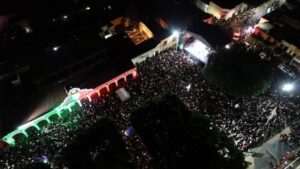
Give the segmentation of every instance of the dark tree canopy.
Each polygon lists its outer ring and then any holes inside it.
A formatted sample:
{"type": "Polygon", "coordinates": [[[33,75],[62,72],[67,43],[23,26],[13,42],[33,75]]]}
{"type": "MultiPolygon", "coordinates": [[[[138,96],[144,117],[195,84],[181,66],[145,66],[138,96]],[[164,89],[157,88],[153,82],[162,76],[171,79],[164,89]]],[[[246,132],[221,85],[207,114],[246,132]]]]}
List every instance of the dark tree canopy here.
{"type": "Polygon", "coordinates": [[[70,169],[96,169],[100,168],[111,169],[128,169],[133,168],[131,163],[129,161],[129,155],[126,150],[125,146],[117,129],[112,120],[105,117],[99,120],[92,128],[87,130],[80,134],[74,142],[69,146],[65,149],[64,159],[70,169]],[[93,152],[93,154],[90,153],[93,152]]]}
{"type": "Polygon", "coordinates": [[[255,96],[259,95],[263,93],[269,88],[272,74],[271,64],[266,61],[260,60],[259,53],[249,50],[243,45],[234,45],[229,49],[222,49],[216,53],[212,54],[211,58],[204,71],[204,74],[207,80],[211,83],[222,89],[231,95],[238,96],[255,96]]]}
{"type": "Polygon", "coordinates": [[[210,169],[244,169],[246,166],[243,155],[234,145],[233,141],[228,138],[224,133],[213,127],[208,119],[204,117],[198,112],[190,112],[181,101],[174,96],[170,95],[166,95],[161,98],[146,102],[144,106],[133,113],[131,117],[132,123],[137,132],[142,138],[150,154],[153,158],[153,164],[155,169],[169,169],[173,168],[188,169],[197,169],[201,168],[210,169]]]}

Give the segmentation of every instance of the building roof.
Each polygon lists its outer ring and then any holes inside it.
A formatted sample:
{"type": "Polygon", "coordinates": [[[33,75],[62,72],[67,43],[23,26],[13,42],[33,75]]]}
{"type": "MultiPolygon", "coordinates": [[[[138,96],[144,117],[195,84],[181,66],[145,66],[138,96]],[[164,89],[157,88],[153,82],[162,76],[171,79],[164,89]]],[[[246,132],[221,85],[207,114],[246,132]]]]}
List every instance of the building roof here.
{"type": "Polygon", "coordinates": [[[171,30],[176,29],[178,30],[183,29],[188,25],[191,19],[195,18],[202,19],[206,19],[212,16],[208,15],[210,14],[205,13],[197,8],[192,2],[188,1],[175,1],[169,2],[171,1],[166,1],[167,3],[162,2],[161,4],[150,7],[147,6],[144,10],[143,8],[143,14],[145,19],[143,21],[147,22],[148,18],[153,18],[155,19],[160,18],[166,21],[170,27],[171,30]]]}
{"type": "Polygon", "coordinates": [[[296,46],[300,47],[300,12],[299,10],[295,8],[291,9],[285,8],[287,7],[283,7],[278,10],[272,12],[265,16],[264,15],[265,20],[266,18],[273,26],[274,27],[267,32],[276,39],[279,40],[283,40],[296,46]]]}
{"type": "Polygon", "coordinates": [[[273,163],[273,160],[269,157],[254,157],[254,164],[253,168],[256,169],[272,169],[271,165],[269,164],[273,163]]]}
{"type": "Polygon", "coordinates": [[[268,153],[270,153],[271,156],[277,161],[278,161],[284,157],[290,150],[291,152],[291,149],[287,144],[286,142],[278,140],[278,141],[275,142],[271,144],[267,143],[264,145],[268,153]]]}
{"type": "Polygon", "coordinates": [[[246,3],[247,4],[256,6],[263,3],[268,0],[201,0],[204,2],[208,4],[209,4],[210,1],[214,3],[223,8],[230,9],[232,9],[238,5],[242,3],[246,3]]]}
{"type": "Polygon", "coordinates": [[[197,35],[199,35],[207,41],[211,47],[215,48],[219,47],[224,46],[229,43],[230,43],[231,39],[217,26],[208,24],[200,20],[196,19],[195,18],[187,29],[188,31],[193,33],[197,35]]]}

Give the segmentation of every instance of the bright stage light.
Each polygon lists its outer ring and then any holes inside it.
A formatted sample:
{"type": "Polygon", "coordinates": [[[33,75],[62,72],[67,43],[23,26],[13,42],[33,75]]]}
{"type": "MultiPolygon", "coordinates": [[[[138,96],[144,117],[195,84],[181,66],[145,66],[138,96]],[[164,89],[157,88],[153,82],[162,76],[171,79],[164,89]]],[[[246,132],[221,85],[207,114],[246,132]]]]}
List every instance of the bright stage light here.
{"type": "Polygon", "coordinates": [[[286,83],[288,84],[284,84],[282,87],[282,90],[288,92],[292,91],[294,88],[294,84],[290,83],[286,83]]]}
{"type": "Polygon", "coordinates": [[[230,49],[231,45],[229,44],[225,45],[226,50],[227,49],[230,49]]]}
{"type": "Polygon", "coordinates": [[[195,57],[201,61],[206,64],[208,61],[208,56],[210,52],[210,50],[205,44],[198,40],[194,40],[192,43],[188,44],[185,48],[185,50],[195,57]]]}
{"type": "Polygon", "coordinates": [[[175,30],[173,32],[173,36],[174,36],[178,37],[179,35],[179,31],[175,30]]]}

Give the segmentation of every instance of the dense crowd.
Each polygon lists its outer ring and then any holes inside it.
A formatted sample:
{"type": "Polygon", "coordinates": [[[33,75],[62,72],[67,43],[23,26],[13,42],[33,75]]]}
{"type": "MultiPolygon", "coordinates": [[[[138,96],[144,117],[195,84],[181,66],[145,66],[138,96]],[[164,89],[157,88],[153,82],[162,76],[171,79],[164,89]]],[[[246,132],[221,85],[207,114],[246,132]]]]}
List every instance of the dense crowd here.
{"type": "Polygon", "coordinates": [[[297,111],[298,105],[291,100],[279,97],[276,93],[271,91],[259,97],[247,98],[236,98],[226,94],[213,86],[208,84],[202,75],[203,65],[193,58],[183,53],[171,49],[165,51],[158,55],[148,59],[144,62],[137,65],[138,77],[128,83],[124,84],[124,88],[128,91],[131,97],[128,101],[122,102],[115,93],[96,99],[91,102],[87,100],[82,100],[82,107],[54,123],[49,124],[40,132],[30,135],[27,141],[12,148],[8,148],[0,150],[0,168],[15,168],[39,161],[49,164],[53,168],[68,168],[63,160],[62,155],[65,147],[72,142],[80,131],[87,129],[93,125],[98,119],[105,115],[111,117],[118,127],[124,141],[131,160],[139,169],[145,169],[149,167],[151,159],[146,148],[138,135],[128,136],[123,132],[131,126],[129,117],[131,112],[137,108],[148,99],[153,98],[167,91],[177,95],[190,110],[199,112],[211,119],[213,124],[233,138],[238,149],[245,150],[263,141],[273,132],[282,129],[290,124],[295,116],[299,115],[297,111]]]}

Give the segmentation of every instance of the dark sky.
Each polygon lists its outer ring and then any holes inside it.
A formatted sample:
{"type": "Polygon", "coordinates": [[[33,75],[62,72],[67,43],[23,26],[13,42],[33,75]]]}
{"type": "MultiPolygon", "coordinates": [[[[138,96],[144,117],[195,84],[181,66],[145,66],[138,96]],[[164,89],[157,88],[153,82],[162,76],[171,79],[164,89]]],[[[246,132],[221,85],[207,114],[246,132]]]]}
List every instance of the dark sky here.
{"type": "MultiPolygon", "coordinates": [[[[107,24],[113,18],[121,16],[126,16],[134,18],[143,15],[157,17],[164,15],[168,16],[169,21],[175,23],[179,20],[186,22],[186,16],[193,14],[191,7],[187,7],[183,5],[178,5],[180,0],[150,0],[146,1],[142,0],[0,0],[0,75],[19,66],[30,65],[30,71],[21,76],[22,83],[22,87],[15,87],[8,81],[0,81],[0,136],[3,135],[2,131],[10,130],[20,124],[27,115],[23,113],[29,110],[22,110],[22,104],[25,104],[24,100],[28,100],[36,90],[32,84],[35,79],[46,76],[51,73],[81,59],[101,50],[104,45],[98,34],[101,29],[101,22],[107,24]],[[25,21],[29,23],[33,31],[32,35],[24,33],[24,25],[18,23],[25,21]],[[52,49],[57,43],[60,47],[59,51],[54,53],[52,49]],[[108,4],[114,8],[112,13],[106,12],[108,4]],[[62,19],[62,15],[68,15],[71,20],[65,21],[62,19]],[[90,6],[92,10],[83,12],[86,6],[90,6]],[[56,19],[55,23],[52,19],[56,19]]],[[[52,83],[58,83],[56,78],[52,83]]],[[[25,108],[30,110],[32,108],[25,108]]]]}

